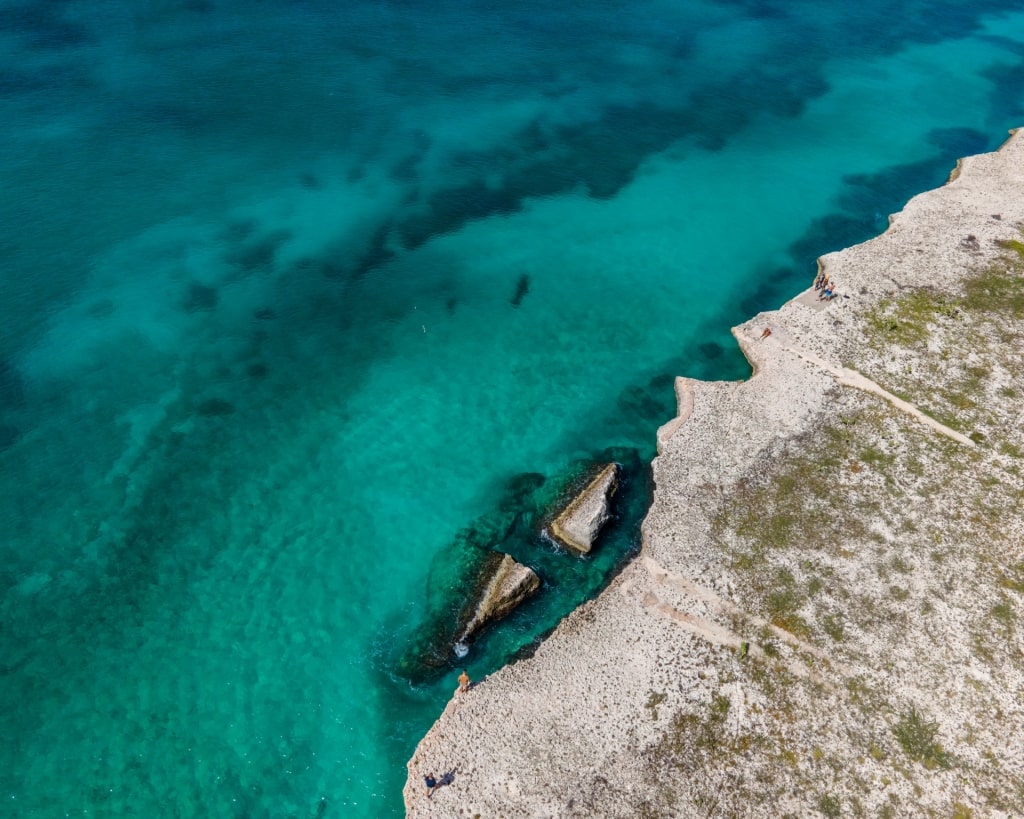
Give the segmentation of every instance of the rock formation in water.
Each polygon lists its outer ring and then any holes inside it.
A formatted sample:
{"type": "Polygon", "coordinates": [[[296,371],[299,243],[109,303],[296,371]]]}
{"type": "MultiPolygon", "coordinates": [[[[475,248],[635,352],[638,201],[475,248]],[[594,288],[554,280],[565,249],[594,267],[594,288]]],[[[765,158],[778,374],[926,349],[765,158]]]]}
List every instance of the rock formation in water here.
{"type": "Polygon", "coordinates": [[[513,544],[517,531],[528,531],[537,513],[537,494],[545,486],[546,478],[538,473],[524,473],[510,479],[496,507],[459,531],[453,541],[433,558],[428,578],[426,613],[424,619],[412,633],[397,662],[396,672],[416,683],[423,682],[442,673],[451,666],[465,646],[487,622],[504,616],[529,595],[521,593],[530,585],[525,573],[533,575],[539,587],[539,577],[524,565],[519,568],[521,587],[506,589],[510,599],[502,606],[496,598],[501,584],[494,585],[499,577],[509,582],[516,573],[505,559],[519,566],[503,551],[513,544]],[[490,597],[493,611],[489,614],[487,604],[481,608],[482,601],[490,597]]]}
{"type": "Polygon", "coordinates": [[[577,492],[572,495],[563,509],[555,515],[550,524],[550,533],[556,541],[577,553],[585,554],[590,551],[601,529],[610,517],[610,501],[617,488],[618,474],[619,469],[617,464],[611,463],[600,468],[596,475],[577,492]]]}
{"type": "Polygon", "coordinates": [[[481,581],[460,614],[456,645],[464,645],[472,640],[480,629],[489,622],[503,618],[539,589],[542,581],[532,569],[516,562],[509,554],[490,553],[484,563],[481,572],[481,581]]]}
{"type": "Polygon", "coordinates": [[[408,816],[582,817],[1024,815],[1024,449],[1020,399],[1024,377],[1024,134],[1017,132],[997,153],[963,159],[946,187],[914,197],[880,237],[819,260],[827,288],[814,288],[733,330],[755,373],[744,383],[677,379],[678,417],[659,430],[655,500],[644,523],[642,552],[601,595],[567,617],[530,658],[506,667],[449,704],[411,757],[405,795],[408,816]],[[427,800],[420,785],[424,770],[458,768],[457,780],[427,800]]]}

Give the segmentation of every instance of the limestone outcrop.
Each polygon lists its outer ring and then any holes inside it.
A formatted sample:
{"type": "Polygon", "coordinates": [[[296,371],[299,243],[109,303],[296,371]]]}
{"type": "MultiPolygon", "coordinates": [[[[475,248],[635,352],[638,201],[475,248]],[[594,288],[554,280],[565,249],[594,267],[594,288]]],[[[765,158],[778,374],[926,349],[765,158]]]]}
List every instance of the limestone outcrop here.
{"type": "MultiPolygon", "coordinates": [[[[560,588],[557,595],[539,594],[527,619],[538,632],[553,628],[581,600],[594,593],[617,568],[616,560],[635,548],[651,489],[649,469],[635,449],[611,448],[595,454],[593,460],[575,460],[550,477],[537,472],[511,475],[489,509],[457,532],[453,539],[433,556],[427,577],[425,610],[422,619],[407,630],[404,640],[395,646],[391,666],[394,672],[417,686],[441,675],[464,657],[478,633],[522,603],[547,581],[560,588]],[[591,547],[599,530],[607,548],[598,559],[582,566],[561,551],[551,549],[551,516],[562,515],[578,549],[591,547]],[[614,492],[616,512],[610,521],[608,505],[614,492]]],[[[523,648],[514,640],[498,641],[508,660],[523,648]]]]}
{"type": "Polygon", "coordinates": [[[465,645],[472,640],[480,629],[488,623],[503,618],[538,590],[542,581],[532,569],[515,561],[509,554],[490,553],[482,568],[481,577],[483,581],[462,611],[456,646],[465,645]]]}
{"type": "Polygon", "coordinates": [[[551,536],[559,543],[577,553],[584,554],[589,553],[601,529],[610,517],[610,502],[617,488],[619,467],[613,462],[600,468],[595,476],[586,483],[553,518],[550,525],[551,536]]]}
{"type": "Polygon", "coordinates": [[[755,371],[747,382],[676,381],[680,418],[659,430],[654,502],[645,521],[641,553],[599,596],[569,615],[529,658],[505,667],[450,703],[412,756],[404,795],[408,817],[486,816],[519,817],[860,816],[1024,816],[1024,517],[1024,427],[1020,407],[1024,361],[1024,132],[1017,131],[998,152],[963,159],[947,186],[914,197],[880,237],[822,258],[818,264],[835,298],[822,300],[814,288],[732,331],[755,371]],[[456,780],[427,800],[420,785],[424,770],[458,769],[456,780]]]}

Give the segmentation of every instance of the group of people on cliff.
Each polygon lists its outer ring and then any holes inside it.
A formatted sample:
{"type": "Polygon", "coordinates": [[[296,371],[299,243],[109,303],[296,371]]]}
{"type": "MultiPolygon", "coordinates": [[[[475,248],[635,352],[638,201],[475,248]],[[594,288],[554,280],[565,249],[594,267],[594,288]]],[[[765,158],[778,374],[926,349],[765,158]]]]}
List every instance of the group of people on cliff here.
{"type": "Polygon", "coordinates": [[[822,301],[829,301],[837,297],[834,284],[823,272],[819,272],[814,284],[815,291],[818,291],[818,299],[822,301]]]}

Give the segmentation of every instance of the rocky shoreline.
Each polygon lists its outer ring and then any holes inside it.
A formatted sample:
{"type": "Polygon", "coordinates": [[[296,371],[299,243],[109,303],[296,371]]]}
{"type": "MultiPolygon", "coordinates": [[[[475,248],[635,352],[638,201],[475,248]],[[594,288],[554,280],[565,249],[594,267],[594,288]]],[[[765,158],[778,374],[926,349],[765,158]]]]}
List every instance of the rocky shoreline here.
{"type": "Polygon", "coordinates": [[[1011,816],[1024,810],[1024,414],[1024,133],[1018,130],[997,152],[961,160],[946,186],[914,197],[880,237],[822,258],[818,266],[837,297],[825,301],[814,288],[732,331],[755,372],[743,383],[677,379],[678,416],[659,430],[655,501],[644,523],[642,552],[600,596],[568,616],[531,658],[506,667],[451,701],[409,762],[405,801],[408,817],[604,817],[868,815],[1011,816]],[[455,771],[451,783],[426,799],[421,776],[429,770],[455,771]]]}

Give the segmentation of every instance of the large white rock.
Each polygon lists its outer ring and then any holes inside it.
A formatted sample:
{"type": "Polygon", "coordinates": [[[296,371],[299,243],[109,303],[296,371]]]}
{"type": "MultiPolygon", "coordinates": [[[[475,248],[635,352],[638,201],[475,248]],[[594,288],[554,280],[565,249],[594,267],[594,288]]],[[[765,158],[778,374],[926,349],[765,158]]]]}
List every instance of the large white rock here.
{"type": "Polygon", "coordinates": [[[468,618],[459,635],[457,642],[463,644],[469,641],[486,623],[504,617],[535,592],[540,587],[541,581],[537,574],[530,568],[516,561],[508,554],[501,556],[493,570],[486,584],[482,587],[468,618]]]}

